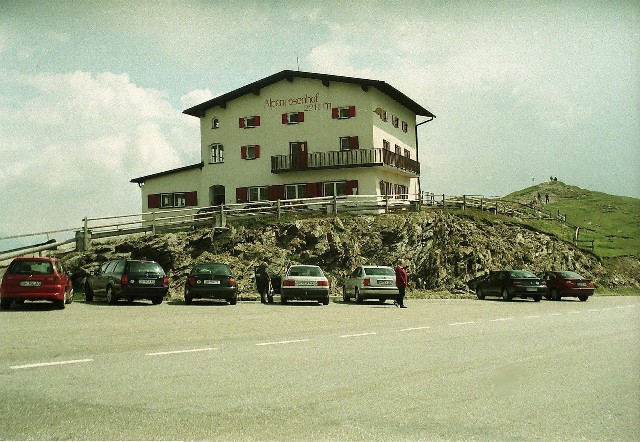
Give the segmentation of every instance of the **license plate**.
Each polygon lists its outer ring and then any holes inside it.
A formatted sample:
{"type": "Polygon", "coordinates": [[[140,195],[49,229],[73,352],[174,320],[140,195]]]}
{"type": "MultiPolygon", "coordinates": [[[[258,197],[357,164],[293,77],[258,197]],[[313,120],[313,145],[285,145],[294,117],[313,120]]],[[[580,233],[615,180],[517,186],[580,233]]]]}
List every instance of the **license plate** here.
{"type": "Polygon", "coordinates": [[[298,286],[314,286],[317,284],[313,281],[299,281],[295,284],[298,286]]]}
{"type": "Polygon", "coordinates": [[[139,284],[147,285],[151,285],[155,284],[155,280],[149,279],[140,279],[139,282],[139,284]]]}
{"type": "Polygon", "coordinates": [[[203,283],[209,285],[217,285],[221,284],[221,281],[217,280],[204,280],[203,283]]]}
{"type": "Polygon", "coordinates": [[[389,280],[379,280],[377,281],[378,285],[392,285],[393,281],[389,280]]]}
{"type": "Polygon", "coordinates": [[[586,287],[587,284],[583,282],[581,282],[576,284],[578,285],[576,286],[581,287],[586,287]]]}
{"type": "Polygon", "coordinates": [[[30,287],[41,286],[41,281],[21,281],[20,284],[20,286],[26,287],[30,287]]]}
{"type": "Polygon", "coordinates": [[[530,292],[532,292],[537,291],[537,287],[527,287],[526,290],[530,292]]]}

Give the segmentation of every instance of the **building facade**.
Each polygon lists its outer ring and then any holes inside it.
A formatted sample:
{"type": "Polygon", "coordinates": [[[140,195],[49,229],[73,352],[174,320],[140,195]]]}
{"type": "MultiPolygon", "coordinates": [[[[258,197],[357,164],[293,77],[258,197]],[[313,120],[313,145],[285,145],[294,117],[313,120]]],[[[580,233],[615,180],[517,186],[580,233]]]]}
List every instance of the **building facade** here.
{"type": "Polygon", "coordinates": [[[418,161],[417,116],[433,119],[433,114],[385,82],[357,78],[293,71],[283,71],[188,109],[184,113],[200,119],[201,142],[200,163],[133,179],[142,189],[142,211],[146,212],[159,209],[195,206],[203,207],[231,203],[341,195],[388,195],[399,198],[415,198],[419,193],[420,165],[418,161]]]}

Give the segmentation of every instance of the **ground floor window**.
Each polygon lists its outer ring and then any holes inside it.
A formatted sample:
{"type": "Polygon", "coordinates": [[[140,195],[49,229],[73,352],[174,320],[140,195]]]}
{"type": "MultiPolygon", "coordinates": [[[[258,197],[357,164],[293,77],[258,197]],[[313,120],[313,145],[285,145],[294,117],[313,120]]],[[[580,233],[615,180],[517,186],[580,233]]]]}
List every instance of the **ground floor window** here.
{"type": "Polygon", "coordinates": [[[180,207],[186,207],[186,197],[185,193],[168,193],[166,194],[161,194],[161,208],[180,207]]]}
{"type": "Polygon", "coordinates": [[[408,199],[408,186],[388,182],[384,181],[380,181],[380,191],[383,196],[388,196],[393,198],[402,199],[408,199]]]}
{"type": "Polygon", "coordinates": [[[261,201],[268,200],[267,189],[266,185],[261,187],[249,187],[248,190],[248,201],[252,202],[253,201],[261,201]]]}
{"type": "Polygon", "coordinates": [[[293,184],[285,186],[285,199],[293,199],[306,198],[307,194],[306,187],[307,189],[307,183],[303,184],[293,184]]]}
{"type": "Polygon", "coordinates": [[[346,181],[336,181],[334,182],[324,182],[323,187],[324,192],[324,196],[341,196],[347,194],[346,189],[346,181]]]}

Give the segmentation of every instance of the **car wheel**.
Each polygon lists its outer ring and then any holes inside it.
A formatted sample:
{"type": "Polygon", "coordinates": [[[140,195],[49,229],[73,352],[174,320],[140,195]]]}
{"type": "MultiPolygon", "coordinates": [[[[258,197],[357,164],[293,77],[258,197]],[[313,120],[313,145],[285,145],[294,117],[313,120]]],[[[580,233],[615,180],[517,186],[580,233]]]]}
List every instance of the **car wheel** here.
{"type": "Polygon", "coordinates": [[[505,301],[511,301],[512,299],[512,297],[507,289],[503,289],[502,292],[502,299],[505,301]]]}
{"type": "Polygon", "coordinates": [[[476,288],[476,293],[477,297],[479,300],[483,300],[485,299],[485,295],[482,293],[482,289],[479,287],[476,288]]]}
{"type": "Polygon", "coordinates": [[[93,292],[89,284],[85,284],[85,301],[88,302],[92,302],[93,300],[93,292]]]}
{"type": "Polygon", "coordinates": [[[62,300],[56,301],[54,301],[56,308],[61,309],[65,309],[66,305],[66,295],[62,300]]]}
{"type": "Polygon", "coordinates": [[[540,302],[542,298],[542,295],[534,295],[533,298],[534,302],[540,302]]]}
{"type": "Polygon", "coordinates": [[[230,305],[236,305],[237,303],[237,297],[232,297],[234,298],[230,298],[228,301],[230,305]]]}
{"type": "Polygon", "coordinates": [[[347,294],[347,291],[346,286],[343,286],[342,294],[344,303],[345,302],[347,302],[351,299],[350,298],[347,294]]]}
{"type": "Polygon", "coordinates": [[[191,305],[193,300],[190,296],[186,295],[185,294],[184,300],[185,304],[190,305],[191,305]]]}
{"type": "Polygon", "coordinates": [[[359,291],[358,287],[357,286],[355,289],[355,301],[358,303],[362,303],[363,301],[363,299],[360,294],[359,291]]]}
{"type": "Polygon", "coordinates": [[[381,298],[379,299],[380,303],[384,304],[386,302],[386,298],[381,298]]]}
{"type": "Polygon", "coordinates": [[[552,300],[556,301],[560,301],[561,299],[561,297],[558,292],[555,288],[551,290],[551,294],[550,295],[552,300]]]}
{"type": "Polygon", "coordinates": [[[326,306],[327,305],[329,305],[329,300],[330,302],[329,296],[325,297],[322,301],[322,304],[326,306]]]}
{"type": "Polygon", "coordinates": [[[118,298],[114,295],[113,290],[111,286],[108,286],[106,290],[106,299],[108,303],[108,304],[113,305],[117,303],[118,298]]]}
{"type": "Polygon", "coordinates": [[[161,304],[163,300],[163,297],[156,297],[152,299],[152,304],[157,305],[161,304]]]}
{"type": "Polygon", "coordinates": [[[11,304],[11,300],[9,299],[4,299],[0,300],[0,309],[5,310],[9,309],[11,304]]]}
{"type": "Polygon", "coordinates": [[[286,304],[287,302],[287,298],[285,296],[281,295],[281,304],[286,304]]]}
{"type": "Polygon", "coordinates": [[[580,295],[582,296],[578,296],[578,299],[583,302],[584,302],[588,300],[588,296],[584,295],[580,295]]]}

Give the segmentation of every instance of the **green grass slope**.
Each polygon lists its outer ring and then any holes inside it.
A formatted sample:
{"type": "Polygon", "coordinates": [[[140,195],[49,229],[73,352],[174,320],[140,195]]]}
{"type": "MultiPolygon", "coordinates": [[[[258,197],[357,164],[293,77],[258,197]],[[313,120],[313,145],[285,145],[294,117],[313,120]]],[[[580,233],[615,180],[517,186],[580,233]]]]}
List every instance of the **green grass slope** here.
{"type": "Polygon", "coordinates": [[[540,230],[550,232],[567,241],[573,241],[577,225],[581,228],[579,239],[594,241],[594,254],[604,258],[612,258],[626,256],[640,257],[640,199],[613,195],[588,190],[558,182],[547,182],[515,192],[504,197],[504,201],[515,201],[526,204],[541,195],[543,211],[554,218],[559,214],[566,216],[566,222],[539,220],[526,220],[526,223],[540,230]],[[545,194],[549,194],[549,203],[545,204],[545,194]]]}

